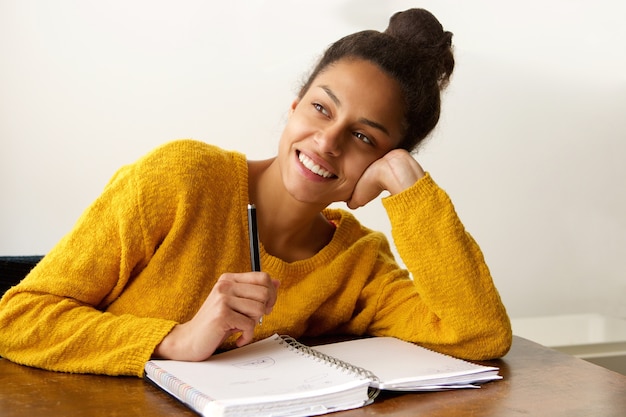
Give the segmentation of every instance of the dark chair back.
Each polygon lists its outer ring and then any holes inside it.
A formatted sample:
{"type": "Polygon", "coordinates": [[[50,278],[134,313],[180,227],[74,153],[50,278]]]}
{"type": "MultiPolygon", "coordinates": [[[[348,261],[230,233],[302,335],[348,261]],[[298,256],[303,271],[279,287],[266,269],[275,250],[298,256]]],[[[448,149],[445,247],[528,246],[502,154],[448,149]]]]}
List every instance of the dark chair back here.
{"type": "Polygon", "coordinates": [[[0,297],[10,288],[20,282],[41,259],[42,256],[37,255],[35,256],[0,256],[0,297]]]}

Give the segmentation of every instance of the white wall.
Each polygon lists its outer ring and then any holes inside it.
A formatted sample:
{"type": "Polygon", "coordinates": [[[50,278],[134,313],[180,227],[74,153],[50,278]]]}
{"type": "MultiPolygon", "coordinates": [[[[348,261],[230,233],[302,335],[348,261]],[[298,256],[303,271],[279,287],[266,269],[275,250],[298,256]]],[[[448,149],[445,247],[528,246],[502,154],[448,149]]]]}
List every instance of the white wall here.
{"type": "MultiPolygon", "coordinates": [[[[326,45],[343,35],[362,29],[383,29],[393,11],[419,5],[432,10],[455,36],[458,65],[446,97],[441,123],[418,159],[450,194],[467,228],[480,243],[512,317],[549,314],[597,312],[626,318],[626,121],[626,31],[623,24],[626,8],[624,1],[531,0],[524,2],[477,1],[403,1],[325,0],[311,1],[261,0],[235,2],[182,1],[0,0],[0,255],[44,254],[69,230],[84,208],[96,197],[115,170],[162,143],[179,137],[192,137],[248,153],[251,158],[270,157],[274,152],[287,109],[305,74],[326,45]]],[[[389,231],[379,202],[355,212],[367,225],[389,231]]]]}

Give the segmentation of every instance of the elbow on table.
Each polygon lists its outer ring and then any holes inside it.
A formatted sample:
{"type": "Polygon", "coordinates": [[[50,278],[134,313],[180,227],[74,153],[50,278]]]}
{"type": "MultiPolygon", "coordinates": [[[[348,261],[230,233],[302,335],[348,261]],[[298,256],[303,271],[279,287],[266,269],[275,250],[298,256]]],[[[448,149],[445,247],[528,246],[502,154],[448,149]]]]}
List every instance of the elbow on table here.
{"type": "Polygon", "coordinates": [[[494,323],[486,325],[484,329],[468,340],[468,347],[467,351],[469,355],[466,359],[473,360],[486,360],[499,358],[504,356],[510,350],[512,343],[512,329],[509,321],[501,323],[494,323]]]}
{"type": "Polygon", "coordinates": [[[423,341],[417,342],[427,348],[462,359],[471,361],[496,359],[505,355],[509,350],[512,344],[512,330],[509,320],[490,322],[476,326],[476,323],[469,324],[465,323],[447,327],[446,329],[440,328],[435,333],[438,335],[436,339],[432,339],[428,342],[423,341]]]}

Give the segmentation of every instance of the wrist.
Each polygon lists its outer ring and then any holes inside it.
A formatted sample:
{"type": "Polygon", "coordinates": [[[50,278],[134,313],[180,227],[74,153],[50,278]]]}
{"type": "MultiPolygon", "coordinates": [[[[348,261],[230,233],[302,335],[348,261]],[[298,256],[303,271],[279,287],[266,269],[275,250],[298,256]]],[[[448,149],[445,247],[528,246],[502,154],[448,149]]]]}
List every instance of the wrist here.
{"type": "Polygon", "coordinates": [[[152,358],[161,359],[174,359],[176,355],[175,353],[176,349],[175,347],[176,345],[174,333],[179,325],[176,325],[161,341],[155,348],[152,355],[152,358]]]}

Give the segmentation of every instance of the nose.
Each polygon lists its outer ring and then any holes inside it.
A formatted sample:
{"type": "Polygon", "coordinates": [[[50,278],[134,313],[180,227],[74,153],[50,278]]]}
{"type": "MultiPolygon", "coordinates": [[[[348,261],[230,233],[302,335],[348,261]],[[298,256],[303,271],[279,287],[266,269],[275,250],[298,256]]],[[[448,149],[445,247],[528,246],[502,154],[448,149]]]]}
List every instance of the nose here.
{"type": "Polygon", "coordinates": [[[334,156],[338,156],[341,154],[344,144],[344,140],[343,135],[341,129],[336,127],[328,126],[325,128],[320,130],[316,136],[315,140],[318,146],[320,152],[329,155],[334,156]]]}

